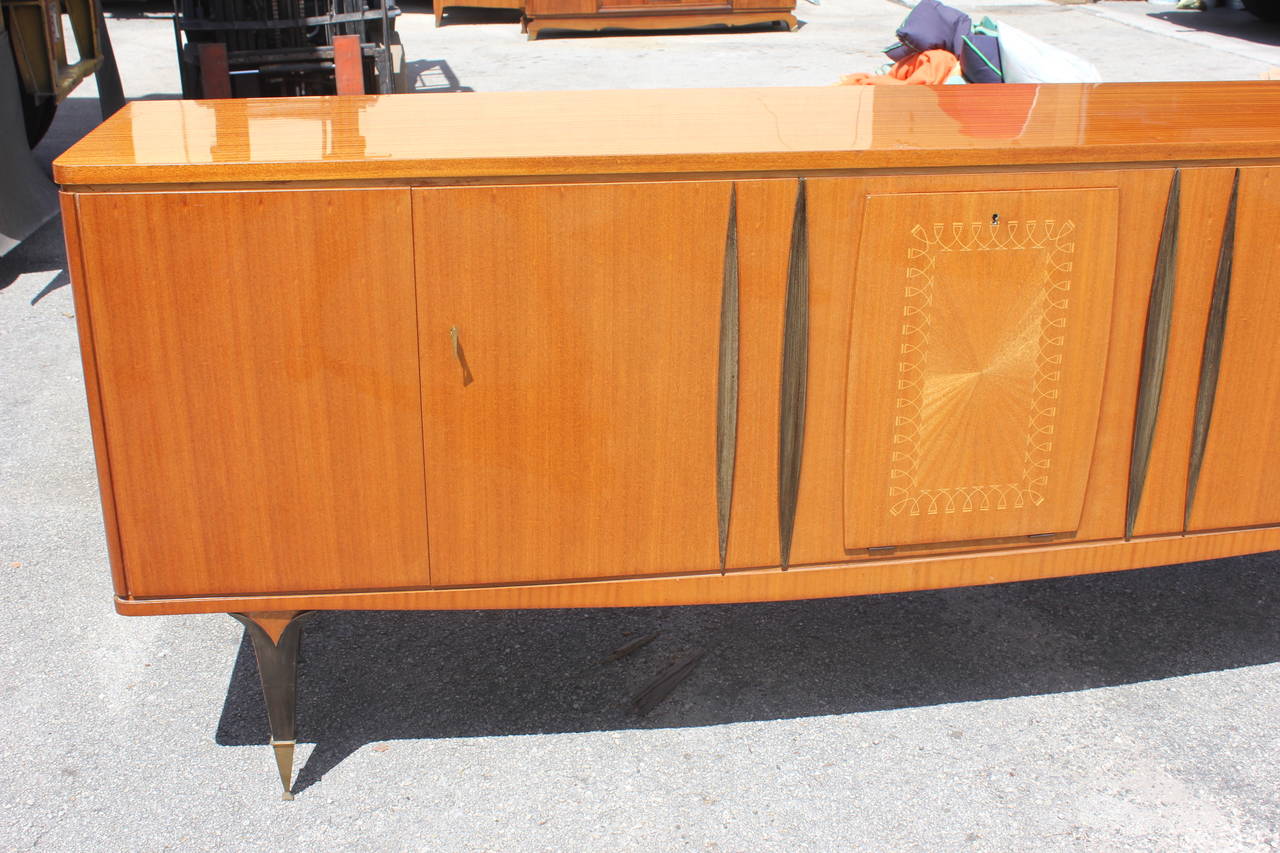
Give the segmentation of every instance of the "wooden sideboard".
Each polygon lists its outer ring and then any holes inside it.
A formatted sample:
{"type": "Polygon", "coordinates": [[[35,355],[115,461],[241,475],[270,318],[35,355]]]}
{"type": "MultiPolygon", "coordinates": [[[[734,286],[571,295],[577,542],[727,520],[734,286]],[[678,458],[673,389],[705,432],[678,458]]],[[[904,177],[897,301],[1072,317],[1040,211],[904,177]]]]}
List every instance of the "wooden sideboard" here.
{"type": "Polygon", "coordinates": [[[56,161],[118,611],[125,614],[238,613],[255,641],[285,793],[290,777],[298,615],[317,609],[432,609],[660,605],[799,599],[973,585],[1141,567],[1280,549],[1280,500],[1270,480],[1280,461],[1280,352],[1273,343],[1280,296],[1280,82],[709,90],[485,94],[131,103],[56,161]]]}
{"type": "Polygon", "coordinates": [[[524,0],[525,29],[530,39],[536,39],[541,32],[553,30],[599,31],[611,29],[684,29],[719,25],[734,26],[769,24],[782,25],[791,31],[797,28],[797,22],[794,16],[795,0],[524,0]]]}

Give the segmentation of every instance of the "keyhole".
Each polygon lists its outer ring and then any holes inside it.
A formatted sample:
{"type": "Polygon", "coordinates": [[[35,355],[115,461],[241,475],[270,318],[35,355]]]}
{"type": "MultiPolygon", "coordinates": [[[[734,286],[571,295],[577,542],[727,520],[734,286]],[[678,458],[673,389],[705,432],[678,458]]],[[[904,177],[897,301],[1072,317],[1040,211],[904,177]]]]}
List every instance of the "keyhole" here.
{"type": "Polygon", "coordinates": [[[999,213],[993,213],[991,217],[991,225],[995,226],[999,224],[999,213]]]}

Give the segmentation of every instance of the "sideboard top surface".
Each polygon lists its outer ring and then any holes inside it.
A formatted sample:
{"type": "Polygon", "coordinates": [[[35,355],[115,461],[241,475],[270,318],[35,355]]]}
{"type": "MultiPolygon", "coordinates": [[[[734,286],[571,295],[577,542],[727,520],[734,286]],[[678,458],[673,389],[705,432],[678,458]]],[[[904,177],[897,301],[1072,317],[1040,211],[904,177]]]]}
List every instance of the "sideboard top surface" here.
{"type": "Polygon", "coordinates": [[[413,180],[573,175],[679,174],[1235,160],[1280,158],[1280,81],[1034,85],[699,89],[488,93],[133,102],[63,154],[54,164],[55,178],[64,185],[94,186],[278,181],[413,180]]]}

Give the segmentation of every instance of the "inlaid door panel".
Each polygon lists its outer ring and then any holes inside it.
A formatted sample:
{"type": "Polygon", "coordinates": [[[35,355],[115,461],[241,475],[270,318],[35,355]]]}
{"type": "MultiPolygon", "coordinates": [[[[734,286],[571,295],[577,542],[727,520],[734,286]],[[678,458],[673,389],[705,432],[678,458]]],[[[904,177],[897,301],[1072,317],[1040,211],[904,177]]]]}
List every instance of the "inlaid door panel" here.
{"type": "Polygon", "coordinates": [[[980,540],[1075,531],[1080,522],[1098,420],[1111,324],[1119,194],[1113,187],[1002,192],[944,192],[871,195],[865,200],[848,363],[844,471],[845,548],[850,549],[980,540]]]}
{"type": "Polygon", "coordinates": [[[1197,427],[1192,436],[1191,467],[1187,495],[1187,529],[1200,530],[1280,524],[1280,494],[1273,475],[1280,465],[1280,354],[1276,339],[1276,318],[1280,316],[1280,245],[1275,228],[1280,219],[1280,168],[1248,168],[1239,170],[1239,180],[1228,209],[1203,350],[1197,401],[1197,427]]]}
{"type": "Polygon", "coordinates": [[[78,198],[87,300],[128,593],[138,597],[317,591],[425,585],[429,583],[412,264],[409,191],[391,190],[89,194],[78,198]]]}
{"type": "Polygon", "coordinates": [[[722,312],[722,297],[738,293],[731,182],[420,189],[414,192],[426,435],[427,482],[434,583],[452,585],[720,570],[727,529],[727,484],[732,484],[732,419],[717,416],[721,401],[737,414],[720,380],[736,363],[737,311],[722,312]]]}

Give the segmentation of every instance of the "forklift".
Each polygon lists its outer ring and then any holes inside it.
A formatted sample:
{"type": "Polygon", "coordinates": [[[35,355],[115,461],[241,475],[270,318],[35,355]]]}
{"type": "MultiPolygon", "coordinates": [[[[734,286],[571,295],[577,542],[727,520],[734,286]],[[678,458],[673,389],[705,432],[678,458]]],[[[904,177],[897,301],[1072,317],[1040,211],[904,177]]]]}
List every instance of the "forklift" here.
{"type": "Polygon", "coordinates": [[[173,23],[184,98],[269,97],[338,94],[373,94],[405,91],[404,52],[394,28],[400,12],[394,0],[175,0],[173,23]]]}

